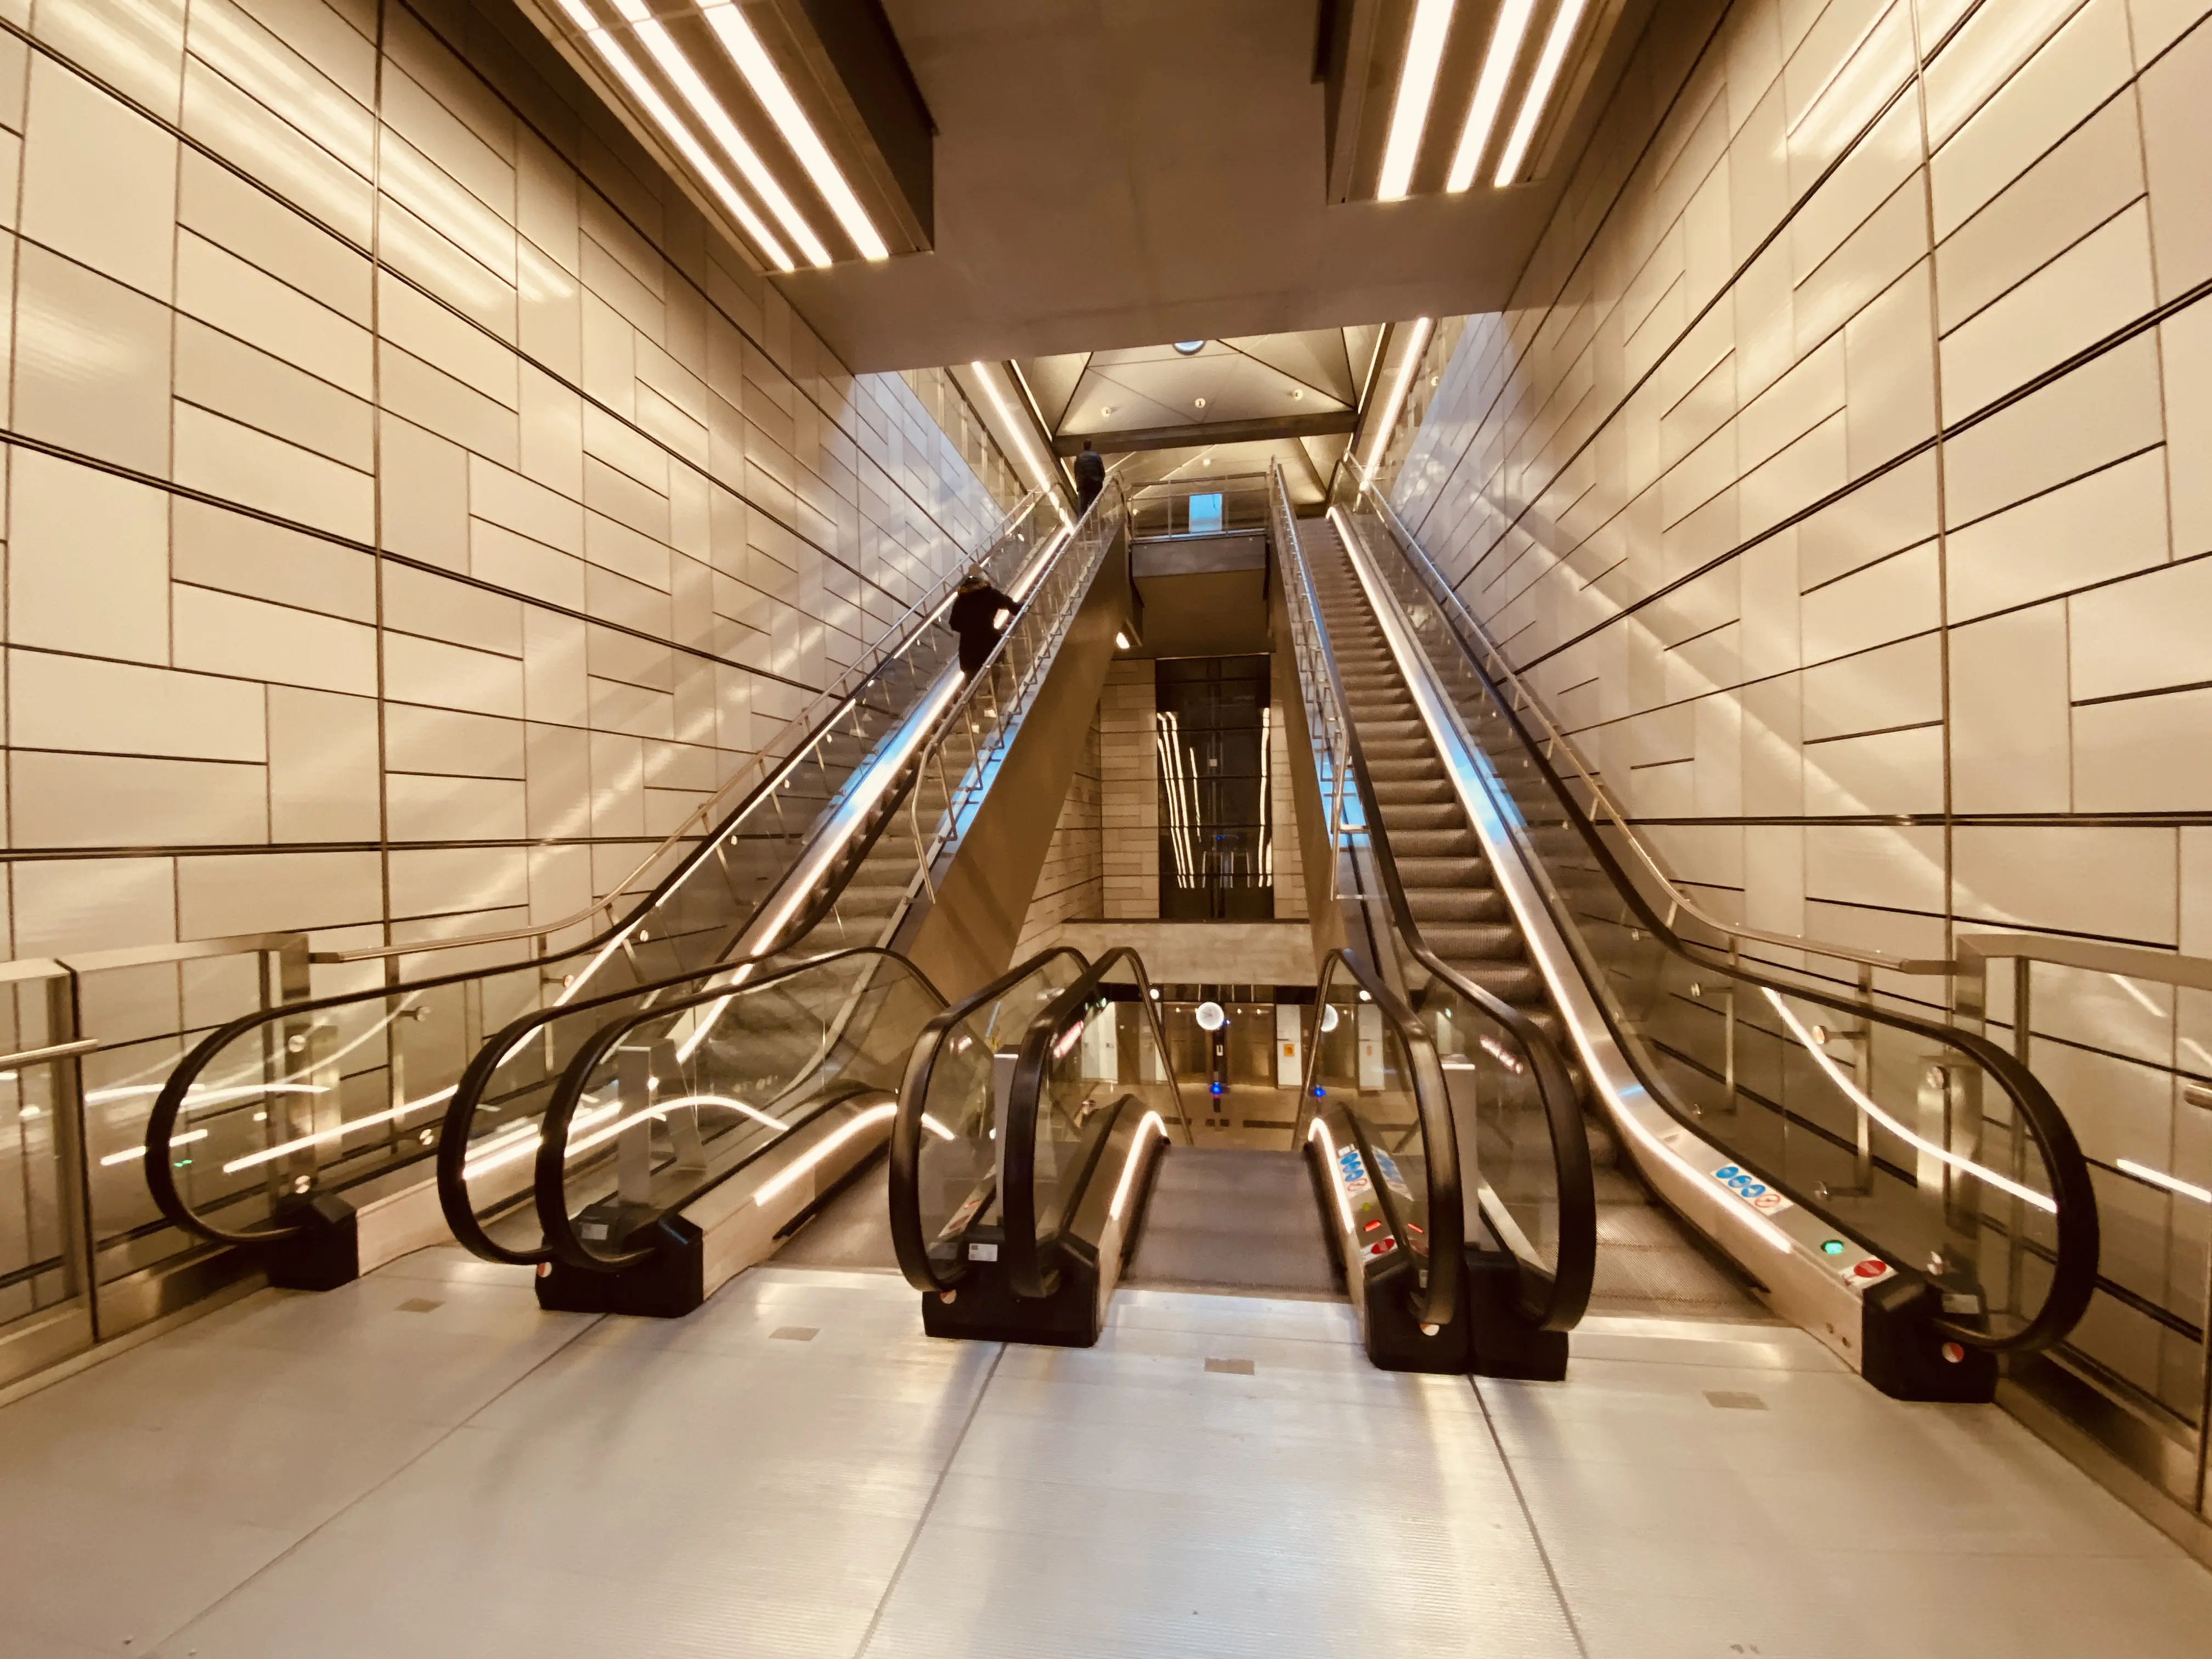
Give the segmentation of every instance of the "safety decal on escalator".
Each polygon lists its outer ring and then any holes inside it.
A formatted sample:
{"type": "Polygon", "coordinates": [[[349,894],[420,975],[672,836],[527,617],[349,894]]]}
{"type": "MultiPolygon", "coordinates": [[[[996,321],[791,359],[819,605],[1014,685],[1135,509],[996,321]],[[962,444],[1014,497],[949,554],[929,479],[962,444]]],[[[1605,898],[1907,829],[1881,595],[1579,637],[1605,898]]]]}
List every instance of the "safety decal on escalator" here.
{"type": "Polygon", "coordinates": [[[1789,1199],[1733,1164],[1726,1164],[1713,1171],[1713,1177],[1750,1206],[1763,1214],[1771,1215],[1791,1206],[1789,1199]]]}

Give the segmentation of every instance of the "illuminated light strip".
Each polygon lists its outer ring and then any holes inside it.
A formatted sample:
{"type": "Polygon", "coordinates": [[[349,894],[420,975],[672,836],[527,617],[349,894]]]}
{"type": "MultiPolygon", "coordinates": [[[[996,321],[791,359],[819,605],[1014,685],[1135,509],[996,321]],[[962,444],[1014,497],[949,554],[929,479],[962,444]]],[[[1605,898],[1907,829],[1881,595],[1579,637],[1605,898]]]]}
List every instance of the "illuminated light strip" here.
{"type": "Polygon", "coordinates": [[[1397,419],[1425,355],[1434,324],[1432,318],[1422,317],[1416,319],[1414,337],[1401,362],[1399,375],[1384,406],[1381,420],[1377,423],[1364,471],[1371,475],[1389,440],[1389,434],[1397,419]]]}
{"type": "Polygon", "coordinates": [[[1398,82],[1377,191],[1377,200],[1398,200],[1407,195],[1425,125],[1454,8],[1454,0],[1418,0],[1398,82]]]}
{"type": "MultiPolygon", "coordinates": [[[[1058,503],[1057,475],[1048,465],[1040,465],[1033,449],[1036,440],[1026,422],[1020,420],[982,361],[973,361],[969,366],[1008,431],[1015,434],[1024,458],[1035,470],[1033,476],[1036,489],[1051,495],[1058,503]]],[[[1060,503],[1063,519],[1066,515],[1065,503],[1060,503]]]]}
{"type": "Polygon", "coordinates": [[[635,63],[579,0],[560,0],[561,5],[580,32],[658,126],[739,222],[778,270],[787,272],[796,270],[792,256],[649,82],[635,63]]]}
{"type": "Polygon", "coordinates": [[[1492,135],[1513,66],[1518,59],[1534,10],[1534,0],[1507,0],[1495,27],[1446,184],[1446,192],[1457,193],[1469,189],[1492,135]]]}
{"type": "Polygon", "coordinates": [[[733,1097],[708,1094],[695,1094],[678,1097],[656,1103],[655,1110],[662,1112],[684,1107],[712,1106],[733,1110],[780,1133],[787,1130],[789,1126],[769,1114],[733,1097]]]}
{"type": "Polygon", "coordinates": [[[756,1195],[756,1206],[764,1206],[866,1129],[894,1115],[897,1109],[895,1103],[885,1103],[869,1109],[817,1146],[760,1188],[756,1195]]]}
{"type": "Polygon", "coordinates": [[[2117,1167],[2136,1178],[2203,1203],[2212,1204],[2212,1191],[2182,1180],[2175,1176],[2124,1158],[2116,1160],[2117,1167]]]}
{"type": "Polygon", "coordinates": [[[343,1123],[336,1127],[299,1138],[224,1164],[222,1172],[229,1174],[264,1164],[284,1155],[386,1122],[393,1121],[411,1112],[447,1100],[456,1092],[457,1085],[389,1109],[343,1123]]]}
{"type": "MultiPolygon", "coordinates": [[[[324,1091],[313,1085],[280,1083],[230,1086],[204,1090],[196,1085],[187,1091],[186,1108],[212,1104],[268,1094],[313,1094],[324,1091]]],[[[163,1084],[125,1086],[94,1091],[86,1096],[88,1104],[159,1094],[163,1084]]]]}
{"type": "Polygon", "coordinates": [[[1355,1224],[1333,1140],[1322,1118],[1316,1115],[1307,1134],[1310,1144],[1316,1135],[1320,1138],[1329,1168],[1332,1188],[1336,1195],[1346,1237],[1352,1237],[1355,1232],[1355,1224]]]}
{"type": "Polygon", "coordinates": [[[613,3],[693,111],[815,267],[827,267],[832,261],[829,251],[686,58],[679,46],[640,0],[615,0],[613,3]]]}
{"type": "Polygon", "coordinates": [[[737,6],[725,3],[703,6],[703,14],[738,70],[864,258],[872,261],[889,258],[889,249],[796,100],[778,68],[737,6]]]}
{"type": "Polygon", "coordinates": [[[943,1125],[928,1114],[923,1113],[921,1119],[923,1127],[943,1139],[950,1141],[957,1139],[954,1132],[943,1125]]]}
{"type": "MultiPolygon", "coordinates": [[[[144,1158],[145,1147],[142,1144],[101,1158],[99,1162],[102,1167],[111,1167],[144,1158]]],[[[207,1138],[211,1132],[203,1129],[172,1137],[169,1145],[172,1149],[207,1138]]]]}
{"type": "Polygon", "coordinates": [[[506,1165],[534,1152],[542,1141],[542,1133],[535,1125],[525,1121],[517,1123],[491,1137],[465,1162],[464,1179],[471,1178],[487,1170],[506,1165]]]}
{"type": "Polygon", "coordinates": [[[1167,1139],[1164,1119],[1157,1110],[1148,1110],[1139,1123],[1135,1139],[1127,1158],[1114,1198],[1109,1207],[1109,1219],[1118,1220],[1122,1214],[1127,1200],[1139,1158],[1147,1142],[1149,1131],[1157,1130],[1163,1139],[1167,1139]]]}
{"type": "Polygon", "coordinates": [[[1861,1110],[1917,1150],[2055,1216],[2058,1211],[2057,1200],[1936,1144],[1909,1129],[1880,1107],[1831,1058],[1772,988],[1764,988],[1764,994],[1836,1087],[1857,1104],[1861,1110]]]}
{"type": "Polygon", "coordinates": [[[1563,0],[1543,47],[1503,156],[1492,181],[1498,188],[1510,185],[1519,173],[1586,6],[1587,0],[1563,0]]]}

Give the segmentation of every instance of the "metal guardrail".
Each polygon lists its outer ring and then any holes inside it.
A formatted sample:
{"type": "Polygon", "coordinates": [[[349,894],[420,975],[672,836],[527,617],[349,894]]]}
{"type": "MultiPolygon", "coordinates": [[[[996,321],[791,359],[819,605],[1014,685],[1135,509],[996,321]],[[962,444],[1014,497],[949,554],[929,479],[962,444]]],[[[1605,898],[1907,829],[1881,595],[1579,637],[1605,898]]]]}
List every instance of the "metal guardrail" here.
{"type": "Polygon", "coordinates": [[[160,1079],[195,1032],[244,1003],[276,1008],[307,995],[308,955],[306,934],[278,932],[0,963],[0,1032],[19,1045],[0,1057],[0,1114],[13,1107],[10,1178],[0,1190],[0,1289],[13,1304],[0,1325],[0,1387],[157,1318],[241,1267],[216,1265],[204,1242],[166,1225],[142,1181],[144,1126],[160,1079]]]}

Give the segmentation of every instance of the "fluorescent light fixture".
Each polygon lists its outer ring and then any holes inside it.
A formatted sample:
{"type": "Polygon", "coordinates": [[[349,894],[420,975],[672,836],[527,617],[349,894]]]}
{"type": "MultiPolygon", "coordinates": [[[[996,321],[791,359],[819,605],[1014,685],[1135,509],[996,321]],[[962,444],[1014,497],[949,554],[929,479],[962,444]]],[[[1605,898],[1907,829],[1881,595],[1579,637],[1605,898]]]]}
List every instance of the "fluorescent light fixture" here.
{"type": "Polygon", "coordinates": [[[1453,0],[1418,0],[1401,70],[1377,191],[1378,200],[1401,199],[1407,191],[1423,135],[1454,8],[1453,0]]]}
{"type": "Polygon", "coordinates": [[[1014,435],[1025,460],[1031,465],[1034,488],[1048,493],[1054,491],[1058,478],[1049,463],[1041,460],[1035,451],[1035,439],[1026,422],[1020,419],[995,379],[982,362],[975,361],[969,366],[1008,432],[1014,435]]]}
{"type": "Polygon", "coordinates": [[[1433,328],[1433,319],[1423,317],[1416,320],[1413,339],[1401,362],[1399,373],[1371,436],[1370,451],[1364,469],[1371,477],[1405,400],[1425,350],[1433,328]]]}
{"type": "Polygon", "coordinates": [[[2203,1203],[2212,1204],[2212,1190],[2188,1182],[2171,1175],[2122,1158],[2115,1162],[2119,1169],[2141,1180],[2203,1203]]]}
{"type": "Polygon", "coordinates": [[[1553,21],[1493,180],[1494,186],[1505,187],[1518,175],[1585,9],[1588,0],[1563,0],[1553,21]]]}
{"type": "Polygon", "coordinates": [[[1866,1114],[1908,1144],[1948,1166],[1960,1170],[2048,1213],[2057,1214],[2057,1200],[1918,1135],[1880,1107],[1832,1060],[1773,989],[1766,988],[1765,995],[1831,1081],[1866,1114]]]}
{"type": "Polygon", "coordinates": [[[1148,1110],[1141,1121],[1125,1163],[1109,1210],[1109,1218],[1118,1220],[1123,1213],[1140,1158],[1152,1133],[1157,1131],[1164,1139],[1167,1138],[1163,1117],[1157,1110],[1148,1110]]]}
{"type": "Polygon", "coordinates": [[[812,264],[821,268],[830,264],[832,257],[762,159],[685,57],[678,45],[640,0],[613,0],[618,10],[690,108],[738,167],[812,264]]]}
{"type": "Polygon", "coordinates": [[[737,5],[724,1],[702,8],[704,15],[746,82],[863,257],[872,261],[888,258],[890,251],[789,88],[781,74],[737,5]]]}
{"type": "Polygon", "coordinates": [[[798,1182],[845,1145],[875,1125],[890,1120],[897,1109],[895,1103],[886,1103],[867,1109],[767,1182],[757,1191],[756,1206],[763,1206],[798,1182]]]}
{"type": "Polygon", "coordinates": [[[1534,0],[1507,0],[1497,21],[1444,189],[1450,193],[1462,192],[1470,186],[1492,137],[1511,71],[1519,57],[1534,11],[1534,0]]]}
{"type": "Polygon", "coordinates": [[[651,119],[735,217],[777,270],[790,272],[796,268],[790,253],[679,118],[622,46],[612,38],[580,0],[559,0],[563,10],[651,119]]]}

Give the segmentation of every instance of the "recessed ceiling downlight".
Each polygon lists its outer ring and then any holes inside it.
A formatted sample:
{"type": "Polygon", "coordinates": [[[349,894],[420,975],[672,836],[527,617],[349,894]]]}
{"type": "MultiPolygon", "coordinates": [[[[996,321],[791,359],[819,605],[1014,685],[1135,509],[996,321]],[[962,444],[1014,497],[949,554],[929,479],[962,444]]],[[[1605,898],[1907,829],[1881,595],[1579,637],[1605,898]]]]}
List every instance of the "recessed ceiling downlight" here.
{"type": "Polygon", "coordinates": [[[1197,355],[1206,343],[1203,340],[1173,342],[1173,349],[1178,353],[1186,356],[1197,355]]]}

